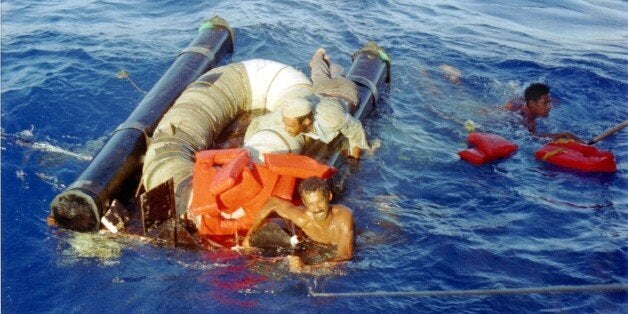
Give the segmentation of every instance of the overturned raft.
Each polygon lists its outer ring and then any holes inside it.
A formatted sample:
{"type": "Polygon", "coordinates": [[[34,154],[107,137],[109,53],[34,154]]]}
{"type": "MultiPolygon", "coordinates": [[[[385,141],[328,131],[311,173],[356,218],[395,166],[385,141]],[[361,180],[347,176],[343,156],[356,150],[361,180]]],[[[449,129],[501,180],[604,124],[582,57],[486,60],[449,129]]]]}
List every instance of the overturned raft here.
{"type": "Polygon", "coordinates": [[[51,215],[60,227],[83,232],[99,230],[101,217],[112,201],[123,193],[135,190],[144,155],[146,151],[148,137],[151,136],[157,124],[183,90],[187,86],[201,75],[219,63],[225,56],[233,51],[233,31],[227,23],[219,17],[215,17],[203,23],[199,28],[199,33],[189,46],[181,52],[168,70],[147,94],[127,119],[114,132],[112,136],[74,183],[55,197],[51,203],[51,215]]]}

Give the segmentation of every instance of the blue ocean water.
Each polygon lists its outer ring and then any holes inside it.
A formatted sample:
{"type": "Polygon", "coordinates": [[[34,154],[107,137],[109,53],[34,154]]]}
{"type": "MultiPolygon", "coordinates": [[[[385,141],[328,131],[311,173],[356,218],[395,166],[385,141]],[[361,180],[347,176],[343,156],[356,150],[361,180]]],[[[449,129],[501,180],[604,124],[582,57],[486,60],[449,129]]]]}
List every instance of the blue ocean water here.
{"type": "Polygon", "coordinates": [[[546,141],[532,137],[517,122],[518,117],[499,108],[533,81],[550,83],[553,97],[558,100],[540,127],[550,131],[568,130],[587,140],[628,117],[628,12],[626,1],[521,1],[490,4],[480,1],[279,1],[5,1],[1,2],[2,206],[2,311],[9,313],[72,312],[381,312],[388,311],[440,313],[529,312],[612,313],[627,312],[626,293],[539,294],[417,298],[411,297],[315,298],[307,292],[355,292],[518,288],[569,285],[627,283],[628,133],[624,130],[596,145],[615,154],[619,170],[614,174],[584,174],[536,162],[533,154],[546,141]],[[215,15],[225,18],[235,30],[235,52],[226,63],[261,57],[290,64],[308,73],[308,60],[318,47],[324,47],[335,61],[349,68],[352,53],[371,39],[387,50],[392,60],[391,83],[365,126],[370,140],[379,148],[364,156],[359,170],[350,179],[342,203],[354,210],[356,231],[356,258],[334,272],[318,276],[290,274],[282,261],[253,261],[231,252],[196,252],[169,250],[131,241],[114,241],[51,228],[46,223],[50,201],[79,175],[113,131],[140,102],[144,94],[170,66],[179,51],[189,45],[202,21],[215,15]],[[480,130],[500,134],[520,145],[516,154],[507,160],[478,167],[460,161],[456,152],[466,147],[466,120],[472,120],[480,130]],[[445,79],[441,65],[450,65],[462,72],[459,84],[445,79]],[[120,69],[128,72],[130,80],[116,78],[120,69]]]}

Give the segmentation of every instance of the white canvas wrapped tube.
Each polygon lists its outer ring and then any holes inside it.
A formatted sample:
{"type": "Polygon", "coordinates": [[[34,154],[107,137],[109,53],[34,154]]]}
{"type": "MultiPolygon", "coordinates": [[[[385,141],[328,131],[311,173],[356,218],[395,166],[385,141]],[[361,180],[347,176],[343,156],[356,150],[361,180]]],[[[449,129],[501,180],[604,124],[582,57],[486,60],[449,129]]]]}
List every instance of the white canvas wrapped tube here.
{"type": "Polygon", "coordinates": [[[278,101],[284,93],[288,92],[294,88],[299,88],[302,86],[311,86],[310,80],[301,72],[290,66],[272,60],[254,59],[253,60],[243,61],[242,63],[250,80],[251,96],[251,109],[260,109],[264,108],[273,111],[278,108],[278,101]]]}
{"type": "MultiPolygon", "coordinates": [[[[195,152],[209,148],[224,128],[238,115],[246,111],[263,108],[274,111],[282,104],[281,98],[298,93],[311,91],[311,84],[305,75],[294,68],[271,60],[254,59],[213,69],[202,76],[182,93],[171,108],[157,125],[145,156],[141,180],[145,188],[149,190],[174,177],[177,207],[180,211],[183,204],[187,204],[189,186],[180,184],[190,181],[193,170],[195,152]]],[[[294,139],[283,140],[286,136],[271,135],[266,130],[251,145],[251,150],[270,152],[301,152],[303,143],[294,139]],[[264,139],[271,141],[263,143],[264,139]]]]}

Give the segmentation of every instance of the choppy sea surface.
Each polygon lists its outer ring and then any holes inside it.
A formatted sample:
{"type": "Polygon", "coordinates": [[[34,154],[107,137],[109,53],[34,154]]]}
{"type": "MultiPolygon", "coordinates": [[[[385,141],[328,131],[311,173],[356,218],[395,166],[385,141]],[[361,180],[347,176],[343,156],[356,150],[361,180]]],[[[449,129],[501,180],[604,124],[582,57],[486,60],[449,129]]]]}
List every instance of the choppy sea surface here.
{"type": "Polygon", "coordinates": [[[628,216],[628,130],[621,131],[596,145],[615,154],[619,171],[613,174],[584,174],[541,163],[532,154],[547,141],[529,136],[515,114],[499,109],[507,100],[519,96],[529,83],[540,81],[550,84],[555,101],[551,114],[539,126],[548,131],[568,130],[587,140],[628,118],[628,2],[604,0],[503,1],[491,4],[481,1],[146,1],[6,1],[1,2],[2,243],[1,306],[5,313],[162,312],[379,312],[462,313],[511,312],[628,313],[626,292],[587,291],[570,294],[529,294],[421,297],[312,297],[309,291],[333,293],[352,292],[495,289],[627,283],[628,216]],[[349,69],[352,53],[373,39],[392,57],[392,80],[365,126],[369,138],[378,148],[364,156],[359,169],[348,181],[346,195],[340,202],[354,210],[356,234],[355,259],[336,270],[316,276],[291,274],[283,261],[253,261],[232,252],[195,252],[165,249],[131,241],[116,241],[52,228],[45,224],[52,198],[74,181],[118,126],[171,64],[178,53],[191,42],[200,23],[216,14],[226,19],[235,30],[235,51],[225,63],[263,57],[292,65],[309,74],[308,60],[318,47],[325,47],[333,60],[349,69]],[[466,147],[466,120],[472,120],[479,130],[501,135],[520,145],[513,157],[477,168],[460,160],[456,152],[466,147]],[[453,66],[461,72],[459,83],[446,79],[443,65],[453,66]],[[129,72],[128,80],[116,77],[120,69],[129,72]]]}

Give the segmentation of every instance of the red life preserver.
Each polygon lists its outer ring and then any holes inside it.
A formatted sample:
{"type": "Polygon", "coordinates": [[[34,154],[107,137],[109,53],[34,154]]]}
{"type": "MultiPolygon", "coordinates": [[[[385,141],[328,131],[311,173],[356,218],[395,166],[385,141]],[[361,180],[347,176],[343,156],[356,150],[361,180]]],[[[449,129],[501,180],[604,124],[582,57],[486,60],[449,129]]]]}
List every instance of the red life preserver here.
{"type": "Polygon", "coordinates": [[[516,144],[498,135],[495,134],[472,132],[468,136],[468,142],[474,147],[458,152],[460,158],[473,164],[479,165],[507,157],[514,153],[518,147],[516,144]]]}
{"type": "Polygon", "coordinates": [[[298,179],[313,176],[326,178],[335,172],[335,168],[324,165],[309,157],[300,155],[276,154],[266,155],[266,165],[250,163],[248,151],[241,149],[228,149],[224,150],[210,150],[197,153],[192,182],[192,193],[188,210],[195,222],[199,233],[207,235],[233,235],[239,230],[248,230],[268,199],[273,195],[288,200],[292,199],[298,179]]]}
{"type": "Polygon", "coordinates": [[[614,155],[609,151],[600,150],[593,146],[584,144],[571,140],[558,140],[547,144],[542,147],[535,153],[535,157],[540,160],[556,165],[586,172],[616,172],[616,163],[614,155]]]}
{"type": "Polygon", "coordinates": [[[476,165],[480,165],[486,162],[486,155],[477,149],[475,148],[469,148],[462,151],[458,152],[458,154],[460,158],[466,161],[476,165]]]}

